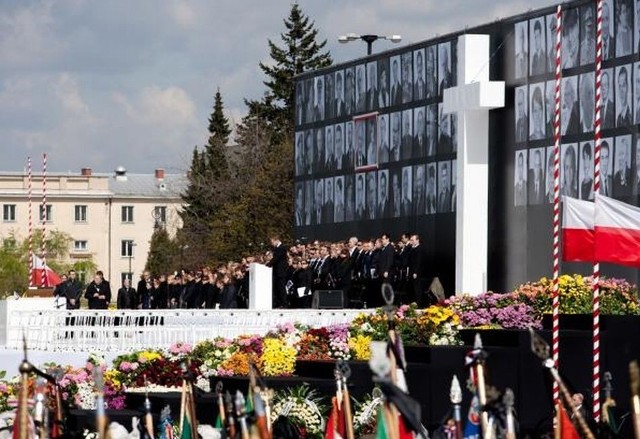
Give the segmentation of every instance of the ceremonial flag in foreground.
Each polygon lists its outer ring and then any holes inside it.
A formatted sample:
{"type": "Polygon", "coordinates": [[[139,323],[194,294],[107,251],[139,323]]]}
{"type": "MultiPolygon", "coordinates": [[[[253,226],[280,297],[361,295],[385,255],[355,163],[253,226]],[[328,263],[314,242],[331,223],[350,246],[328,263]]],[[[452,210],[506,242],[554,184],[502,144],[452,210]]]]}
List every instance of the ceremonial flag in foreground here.
{"type": "Polygon", "coordinates": [[[564,196],[563,198],[562,257],[564,261],[580,261],[593,262],[595,252],[594,248],[595,234],[594,228],[595,212],[594,203],[564,196]]]}
{"type": "Polygon", "coordinates": [[[480,424],[480,404],[477,395],[474,395],[470,405],[470,408],[468,413],[467,422],[464,429],[463,435],[463,439],[478,439],[481,437],[480,424]]]}
{"type": "Polygon", "coordinates": [[[601,195],[596,193],[595,222],[595,259],[600,262],[610,262],[635,267],[640,267],[640,208],[601,195]]]}
{"type": "Polygon", "coordinates": [[[197,439],[195,413],[195,409],[191,384],[184,380],[183,380],[181,403],[180,435],[181,439],[197,439]]]}
{"type": "Polygon", "coordinates": [[[33,273],[34,285],[39,286],[43,285],[47,287],[52,287],[56,286],[61,283],[61,279],[59,275],[48,266],[44,263],[43,259],[42,259],[35,255],[33,255],[33,273]]]}
{"type": "Polygon", "coordinates": [[[326,426],[325,439],[341,439],[346,436],[345,431],[345,420],[342,412],[339,407],[338,402],[335,396],[332,399],[332,407],[326,426]]]}
{"type": "Polygon", "coordinates": [[[560,433],[559,437],[562,439],[580,439],[580,436],[577,432],[569,416],[561,403],[559,406],[560,410],[559,417],[559,424],[555,427],[560,429],[560,433]]]}

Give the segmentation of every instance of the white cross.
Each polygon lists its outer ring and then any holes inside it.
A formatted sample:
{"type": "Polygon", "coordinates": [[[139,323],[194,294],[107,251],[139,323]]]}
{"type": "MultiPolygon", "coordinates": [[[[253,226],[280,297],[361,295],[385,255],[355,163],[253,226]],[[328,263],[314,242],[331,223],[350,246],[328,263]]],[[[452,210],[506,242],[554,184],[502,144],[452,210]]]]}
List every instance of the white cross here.
{"type": "Polygon", "coordinates": [[[504,107],[505,81],[489,81],[490,35],[474,35],[468,34],[458,37],[458,86],[446,89],[443,98],[443,113],[457,113],[458,122],[458,139],[456,197],[456,279],[455,290],[458,294],[465,293],[477,295],[486,291],[488,225],[488,153],[489,131],[489,110],[504,107]]]}

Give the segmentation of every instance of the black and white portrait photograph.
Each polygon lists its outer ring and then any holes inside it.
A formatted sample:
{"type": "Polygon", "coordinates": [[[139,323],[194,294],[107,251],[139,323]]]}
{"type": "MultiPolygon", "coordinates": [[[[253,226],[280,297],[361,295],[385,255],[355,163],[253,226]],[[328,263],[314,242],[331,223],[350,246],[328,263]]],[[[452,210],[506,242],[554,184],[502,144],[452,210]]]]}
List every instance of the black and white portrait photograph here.
{"type": "Polygon", "coordinates": [[[515,151],[514,192],[514,206],[523,206],[527,204],[527,149],[515,151]]]}
{"type": "Polygon", "coordinates": [[[619,57],[629,55],[633,52],[633,19],[634,13],[633,0],[617,0],[616,5],[616,26],[615,30],[616,40],[616,56],[619,57]]]}
{"type": "Polygon", "coordinates": [[[636,53],[640,53],[640,22],[637,20],[640,20],[640,7],[639,0],[635,0],[635,15],[634,38],[633,49],[636,53]]]}
{"type": "Polygon", "coordinates": [[[372,61],[367,64],[367,79],[366,77],[367,85],[367,110],[372,111],[378,108],[378,80],[377,61],[372,61]]]}
{"type": "Polygon", "coordinates": [[[438,154],[448,154],[453,152],[453,144],[451,135],[450,124],[450,114],[444,113],[442,104],[438,104],[439,121],[438,134],[438,154]]]}
{"type": "Polygon", "coordinates": [[[337,117],[342,117],[346,115],[345,91],[344,70],[339,70],[335,72],[334,89],[335,87],[335,103],[334,101],[335,115],[337,117]]]}
{"type": "Polygon", "coordinates": [[[554,14],[550,14],[545,17],[546,48],[547,62],[547,71],[552,73],[556,71],[556,51],[557,33],[557,29],[556,25],[557,21],[555,13],[554,14]]]}
{"type": "Polygon", "coordinates": [[[333,177],[329,177],[324,179],[324,200],[322,212],[322,220],[323,224],[329,224],[333,223],[334,219],[334,212],[335,208],[334,197],[334,190],[333,185],[334,181],[333,177]]]}
{"type": "Polygon", "coordinates": [[[344,152],[342,158],[342,169],[354,169],[354,164],[355,156],[354,141],[355,135],[353,125],[353,121],[349,121],[345,123],[345,128],[344,145],[345,143],[344,152]]]}
{"type": "Polygon", "coordinates": [[[313,225],[318,225],[322,224],[322,217],[324,202],[324,183],[323,179],[316,179],[314,184],[315,186],[314,193],[315,191],[314,200],[314,204],[312,216],[312,220],[311,221],[313,225]]]}
{"type": "Polygon", "coordinates": [[[452,60],[451,53],[451,42],[438,44],[438,69],[439,91],[439,95],[442,96],[444,89],[449,88],[453,86],[452,60]]]}
{"type": "Polygon", "coordinates": [[[562,77],[561,90],[561,135],[572,134],[578,134],[580,131],[580,112],[577,92],[578,90],[578,76],[562,77]]]}
{"type": "Polygon", "coordinates": [[[424,48],[413,51],[414,76],[413,93],[414,100],[424,100],[426,95],[426,91],[425,62],[425,52],[424,48]]]}
{"type": "Polygon", "coordinates": [[[345,215],[345,210],[344,189],[345,191],[344,182],[344,176],[337,176],[334,180],[334,223],[339,223],[344,221],[345,215]]]}
{"type": "Polygon", "coordinates": [[[416,107],[413,111],[414,118],[413,129],[413,149],[412,156],[415,158],[420,157],[424,157],[425,154],[426,144],[425,111],[425,107],[416,107]]]}
{"type": "Polygon", "coordinates": [[[442,161],[438,163],[438,200],[437,213],[445,213],[450,211],[451,205],[451,191],[450,184],[451,186],[450,161],[442,161]]]}
{"type": "Polygon", "coordinates": [[[635,151],[634,158],[635,156],[634,171],[634,195],[640,194],[640,137],[637,137],[635,144],[635,151]]]}
{"type": "Polygon", "coordinates": [[[547,81],[545,85],[545,130],[547,138],[554,138],[554,126],[555,104],[555,81],[547,81]]]}
{"type": "Polygon", "coordinates": [[[367,165],[376,165],[378,162],[377,139],[377,131],[376,116],[372,117],[368,117],[366,120],[366,162],[367,165]]]}
{"type": "Polygon", "coordinates": [[[414,215],[424,215],[427,213],[426,206],[426,189],[425,168],[425,164],[415,165],[413,171],[413,211],[414,215]]]}
{"type": "Polygon", "coordinates": [[[366,173],[366,218],[370,220],[377,219],[377,173],[374,171],[366,173]]]}
{"type": "Polygon", "coordinates": [[[427,157],[433,157],[436,153],[436,147],[438,139],[438,104],[431,104],[426,107],[426,153],[427,157]]]}
{"type": "Polygon", "coordinates": [[[353,221],[356,219],[355,188],[355,175],[345,175],[344,178],[345,194],[345,198],[344,202],[345,206],[345,221],[353,221]]]}
{"type": "Polygon", "coordinates": [[[615,27],[613,0],[603,0],[602,11],[602,59],[607,60],[615,58],[615,46],[614,41],[615,35],[614,31],[615,27]]]}
{"type": "Polygon", "coordinates": [[[314,122],[314,115],[315,99],[315,82],[314,78],[310,78],[304,81],[305,85],[305,119],[306,123],[310,123],[314,122]]]}
{"type": "Polygon", "coordinates": [[[324,146],[325,148],[324,136],[324,128],[317,128],[315,131],[315,135],[316,139],[315,146],[314,171],[315,173],[319,173],[324,171],[324,163],[325,153],[324,146]]]}
{"type": "Polygon", "coordinates": [[[366,92],[366,67],[363,63],[355,67],[356,81],[356,91],[355,98],[356,112],[365,112],[366,110],[367,99],[366,92]]]}
{"type": "Polygon", "coordinates": [[[607,69],[603,69],[601,76],[601,123],[603,129],[615,128],[616,117],[615,110],[613,81],[615,76],[614,69],[611,68],[607,69]]]}
{"type": "Polygon", "coordinates": [[[456,186],[457,188],[457,160],[452,160],[450,168],[451,172],[451,211],[454,212],[456,211],[457,197],[456,186]]]}
{"type": "Polygon", "coordinates": [[[609,197],[613,197],[613,180],[614,138],[606,138],[601,140],[600,157],[600,189],[599,193],[609,197]]]}
{"type": "Polygon", "coordinates": [[[570,144],[565,144],[561,145],[560,172],[560,189],[561,195],[576,198],[578,197],[577,176],[578,156],[577,152],[578,143],[572,143],[570,144]]]}
{"type": "Polygon", "coordinates": [[[296,99],[295,106],[296,104],[295,114],[296,126],[299,126],[305,123],[305,113],[306,107],[305,98],[304,81],[296,81],[296,99]]]}
{"type": "Polygon", "coordinates": [[[457,152],[458,140],[458,124],[457,126],[458,119],[457,115],[458,116],[456,112],[454,112],[450,114],[450,133],[452,144],[452,152],[456,153],[457,152]]]}
{"type": "Polygon", "coordinates": [[[528,21],[523,21],[515,24],[515,78],[526,78],[528,74],[529,57],[528,56],[528,21]]]}
{"type": "Polygon", "coordinates": [[[581,37],[580,46],[580,65],[585,65],[595,63],[596,50],[595,43],[596,34],[595,23],[595,3],[594,3],[580,7],[580,12],[581,37]]]}
{"type": "Polygon", "coordinates": [[[527,140],[528,128],[528,99],[527,86],[525,85],[516,88],[514,93],[515,105],[515,137],[516,143],[524,142],[527,140]]]}
{"type": "Polygon", "coordinates": [[[324,120],[325,116],[325,111],[324,107],[325,103],[324,92],[324,75],[319,76],[315,77],[315,96],[314,103],[313,118],[315,122],[319,122],[324,120]]]}
{"type": "Polygon", "coordinates": [[[546,37],[545,26],[545,17],[540,17],[530,20],[529,25],[530,39],[529,37],[530,47],[529,53],[530,63],[530,70],[531,76],[539,75],[546,73],[547,62],[545,38],[546,37]]]}
{"type": "Polygon", "coordinates": [[[391,99],[392,105],[400,105],[402,102],[402,93],[401,70],[401,60],[399,55],[390,58],[390,68],[391,70],[390,81],[391,99]]]}
{"type": "Polygon", "coordinates": [[[551,147],[547,147],[546,166],[545,178],[546,182],[545,187],[545,202],[553,205],[554,199],[554,150],[555,150],[554,146],[549,146],[551,147]]]}
{"type": "Polygon", "coordinates": [[[366,166],[367,162],[366,153],[366,119],[359,118],[355,120],[354,124],[355,132],[355,149],[354,153],[355,161],[355,169],[366,166]]]}
{"type": "Polygon", "coordinates": [[[402,65],[402,103],[410,103],[413,99],[413,59],[412,52],[406,52],[401,55],[402,65]]]}
{"type": "Polygon", "coordinates": [[[343,124],[339,123],[334,126],[334,139],[335,163],[335,170],[342,170],[345,151],[344,142],[344,131],[343,124]]]}
{"type": "Polygon", "coordinates": [[[377,209],[376,218],[386,218],[390,216],[390,208],[391,206],[389,198],[389,171],[386,169],[377,171],[378,186],[377,203],[377,209]]]}
{"type": "Polygon", "coordinates": [[[305,190],[305,225],[312,225],[312,219],[314,208],[314,184],[313,180],[309,180],[304,182],[305,190]]]}
{"type": "Polygon", "coordinates": [[[395,169],[390,171],[390,190],[389,194],[390,204],[390,216],[394,218],[399,218],[402,214],[402,198],[401,175],[401,170],[395,169]]]}
{"type": "Polygon", "coordinates": [[[594,201],[594,142],[590,141],[580,143],[580,155],[579,178],[579,197],[583,200],[594,201]]]}
{"type": "Polygon", "coordinates": [[[433,99],[437,98],[438,94],[438,77],[437,50],[437,46],[429,46],[425,49],[426,77],[426,86],[425,99],[433,99]]]}
{"type": "Polygon", "coordinates": [[[631,71],[632,65],[617,66],[616,68],[616,127],[628,126],[632,124],[631,95],[631,71]]]}
{"type": "Polygon", "coordinates": [[[579,11],[576,7],[571,9],[568,9],[563,12],[562,29],[562,68],[566,69],[575,67],[579,65],[579,48],[580,44],[579,35],[579,11]]]}
{"type": "Polygon", "coordinates": [[[304,149],[304,133],[300,131],[295,133],[295,175],[298,176],[303,175],[305,166],[304,149]]]}
{"type": "Polygon", "coordinates": [[[412,166],[406,166],[402,168],[402,201],[401,205],[402,211],[402,216],[407,217],[412,215],[412,166]]]}
{"type": "Polygon", "coordinates": [[[580,100],[579,98],[580,106],[580,118],[581,132],[594,132],[595,114],[595,72],[590,72],[580,75],[579,80],[580,100]]]}
{"type": "Polygon", "coordinates": [[[401,155],[401,159],[404,160],[411,159],[412,157],[413,131],[412,127],[413,123],[413,117],[411,109],[407,109],[402,112],[402,134],[401,155]]]}
{"type": "Polygon", "coordinates": [[[378,108],[386,108],[390,105],[391,101],[390,85],[389,76],[389,59],[385,57],[385,58],[378,60],[378,64],[377,68],[378,74],[378,79],[377,83],[378,87],[378,108]]]}
{"type": "Polygon", "coordinates": [[[530,105],[529,134],[529,140],[540,140],[546,138],[545,120],[545,107],[543,99],[544,87],[545,83],[539,83],[535,84],[531,84],[529,88],[530,97],[529,100],[530,105]]]}
{"type": "Polygon", "coordinates": [[[312,129],[309,129],[304,132],[304,144],[305,152],[304,156],[305,160],[304,165],[304,174],[309,175],[313,173],[314,162],[313,164],[314,157],[314,134],[312,129]]]}
{"type": "Polygon", "coordinates": [[[391,119],[391,124],[390,128],[391,132],[390,147],[390,156],[389,160],[392,162],[398,162],[400,159],[400,154],[402,143],[402,112],[395,112],[390,115],[391,119]]]}
{"type": "Polygon", "coordinates": [[[640,124],[640,62],[636,62],[633,67],[634,73],[634,88],[633,93],[634,97],[633,102],[634,100],[634,124],[640,124]]]}
{"type": "Polygon", "coordinates": [[[296,227],[302,226],[306,225],[305,216],[304,185],[304,182],[297,182],[295,185],[295,203],[294,222],[296,227]]]}
{"type": "Polygon", "coordinates": [[[545,193],[545,181],[544,177],[545,155],[545,147],[539,147],[541,148],[529,149],[527,184],[528,182],[528,203],[531,205],[536,205],[544,203],[545,193]]]}
{"type": "Polygon", "coordinates": [[[365,190],[365,173],[359,173],[355,175],[356,184],[355,182],[355,193],[356,219],[361,220],[366,219],[365,190]]]}
{"type": "Polygon", "coordinates": [[[631,175],[631,134],[615,137],[615,162],[613,184],[613,196],[617,198],[622,198],[630,196],[632,188],[631,175]]]}
{"type": "Polygon", "coordinates": [[[345,90],[345,115],[351,115],[355,113],[355,71],[353,66],[349,68],[345,69],[344,77],[345,85],[344,84],[345,90]]]}
{"type": "Polygon", "coordinates": [[[426,204],[427,214],[435,214],[437,211],[437,167],[435,162],[431,162],[426,164],[426,204]]]}
{"type": "Polygon", "coordinates": [[[378,117],[378,161],[381,163],[388,163],[390,158],[389,135],[389,116],[386,114],[379,114],[378,117]]]}
{"type": "Polygon", "coordinates": [[[331,172],[335,171],[336,167],[335,147],[334,142],[334,135],[333,126],[330,125],[325,127],[325,154],[324,161],[325,159],[324,167],[324,171],[331,172]]]}
{"type": "Polygon", "coordinates": [[[335,115],[334,107],[335,101],[334,73],[330,73],[325,76],[325,119],[334,119],[335,115]]]}

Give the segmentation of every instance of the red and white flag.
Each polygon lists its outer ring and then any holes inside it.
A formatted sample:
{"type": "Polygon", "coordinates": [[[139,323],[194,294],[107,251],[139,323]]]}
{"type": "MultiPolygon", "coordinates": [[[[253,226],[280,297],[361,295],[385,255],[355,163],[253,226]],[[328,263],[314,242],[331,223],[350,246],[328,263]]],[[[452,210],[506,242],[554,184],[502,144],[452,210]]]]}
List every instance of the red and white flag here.
{"type": "Polygon", "coordinates": [[[595,235],[594,227],[595,211],[594,203],[569,197],[563,196],[563,214],[562,237],[562,259],[565,261],[575,261],[594,262],[595,253],[594,249],[595,235]]]}
{"type": "Polygon", "coordinates": [[[635,267],[640,267],[640,208],[613,199],[596,193],[595,224],[595,258],[601,262],[610,262],[635,267]]]}
{"type": "Polygon", "coordinates": [[[39,285],[44,285],[47,287],[54,287],[58,285],[61,281],[60,276],[48,266],[44,262],[41,258],[34,254],[33,257],[33,271],[34,285],[41,286],[39,285]],[[46,275],[46,283],[41,282],[46,275]]]}

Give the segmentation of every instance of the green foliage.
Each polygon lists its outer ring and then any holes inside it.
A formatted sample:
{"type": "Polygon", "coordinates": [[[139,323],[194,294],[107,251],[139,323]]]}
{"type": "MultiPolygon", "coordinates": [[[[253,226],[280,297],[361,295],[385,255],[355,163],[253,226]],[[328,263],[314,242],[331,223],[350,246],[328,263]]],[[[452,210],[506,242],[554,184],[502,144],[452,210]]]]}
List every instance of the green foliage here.
{"type": "Polygon", "coordinates": [[[152,235],[150,243],[150,247],[145,268],[147,270],[154,274],[168,273],[176,268],[175,257],[176,253],[176,244],[172,241],[164,227],[157,227],[152,235]]]}

